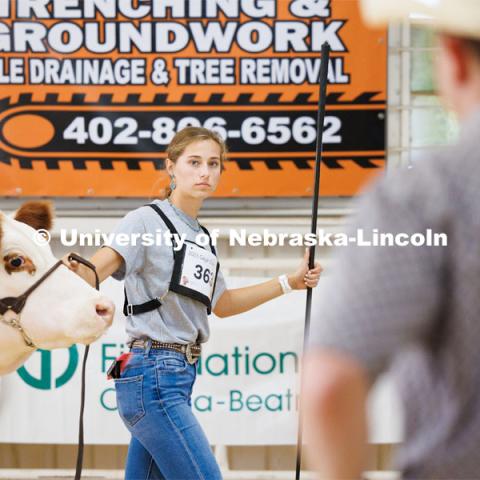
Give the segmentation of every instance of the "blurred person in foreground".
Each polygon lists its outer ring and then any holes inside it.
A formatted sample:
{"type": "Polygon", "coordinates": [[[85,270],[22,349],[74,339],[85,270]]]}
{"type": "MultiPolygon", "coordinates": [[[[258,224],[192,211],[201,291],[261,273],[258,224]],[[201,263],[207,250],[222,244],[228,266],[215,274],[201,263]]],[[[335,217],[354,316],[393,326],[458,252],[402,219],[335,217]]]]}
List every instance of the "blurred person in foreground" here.
{"type": "Polygon", "coordinates": [[[405,439],[395,463],[405,479],[480,479],[480,0],[363,0],[362,7],[367,21],[376,24],[408,18],[411,13],[424,14],[438,34],[439,51],[436,60],[436,75],[439,92],[447,106],[459,116],[462,136],[456,145],[443,149],[418,163],[413,170],[406,170],[378,181],[357,202],[356,214],[350,223],[351,233],[362,228],[366,237],[374,229],[395,234],[425,233],[428,229],[448,236],[448,246],[339,247],[335,267],[316,294],[310,349],[305,358],[304,397],[309,460],[321,480],[358,479],[366,465],[367,432],[365,410],[368,390],[379,374],[389,370],[402,400],[405,420],[405,439]]]}

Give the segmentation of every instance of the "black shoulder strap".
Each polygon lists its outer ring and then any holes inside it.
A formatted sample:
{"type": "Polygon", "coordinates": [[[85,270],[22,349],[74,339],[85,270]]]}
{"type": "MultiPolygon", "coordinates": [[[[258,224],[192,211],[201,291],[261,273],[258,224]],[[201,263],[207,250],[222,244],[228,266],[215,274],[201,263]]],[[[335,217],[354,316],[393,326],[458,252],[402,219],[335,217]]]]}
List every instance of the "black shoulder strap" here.
{"type": "Polygon", "coordinates": [[[213,245],[213,243],[210,235],[208,230],[202,225],[200,225],[201,228],[204,232],[209,238],[210,245],[212,252],[215,256],[217,255],[216,252],[215,248],[213,245]]]}
{"type": "MultiPolygon", "coordinates": [[[[217,256],[215,248],[208,230],[202,225],[200,225],[200,226],[204,232],[209,238],[210,242],[210,246],[214,255],[217,256]]],[[[215,290],[220,266],[220,262],[218,260],[218,256],[217,259],[217,265],[215,275],[215,279],[212,291],[212,301],[215,290]]],[[[211,313],[211,305],[207,307],[207,314],[210,315],[211,313]]]]}
{"type": "MultiPolygon", "coordinates": [[[[175,233],[178,237],[179,235],[172,223],[161,209],[155,204],[147,204],[147,206],[148,206],[155,210],[156,212],[162,219],[173,236],[175,233]]],[[[209,238],[210,245],[213,253],[216,255],[216,251],[213,245],[213,243],[210,235],[209,232],[203,225],[199,224],[201,228],[204,232],[209,238]]]]}
{"type": "Polygon", "coordinates": [[[179,236],[178,232],[177,231],[172,223],[160,208],[155,204],[148,204],[148,206],[152,208],[162,219],[173,236],[173,234],[179,236]]]}

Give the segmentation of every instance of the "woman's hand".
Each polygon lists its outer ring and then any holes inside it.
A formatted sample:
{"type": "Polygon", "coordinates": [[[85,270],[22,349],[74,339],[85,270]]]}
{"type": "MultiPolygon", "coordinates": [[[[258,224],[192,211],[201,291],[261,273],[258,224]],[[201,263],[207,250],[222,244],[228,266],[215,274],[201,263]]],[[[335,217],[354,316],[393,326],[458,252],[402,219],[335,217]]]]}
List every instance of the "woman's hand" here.
{"type": "Polygon", "coordinates": [[[288,280],[291,287],[296,290],[305,289],[308,287],[311,288],[315,288],[318,284],[320,275],[323,270],[319,262],[315,262],[314,268],[310,270],[308,267],[309,257],[309,250],[307,247],[304,256],[298,269],[294,274],[288,275],[288,280]]]}
{"type": "MultiPolygon", "coordinates": [[[[214,309],[214,313],[221,318],[242,313],[250,310],[266,302],[282,295],[282,289],[277,277],[265,282],[245,287],[234,289],[227,289],[218,300],[214,309]]],[[[308,265],[309,253],[307,249],[298,270],[293,274],[287,276],[289,284],[293,289],[305,289],[308,287],[313,288],[317,286],[322,268],[318,262],[315,263],[315,267],[309,271],[308,265]]]]}
{"type": "Polygon", "coordinates": [[[82,278],[88,283],[95,285],[95,275],[92,270],[88,267],[84,265],[73,259],[69,260],[70,253],[61,258],[63,263],[72,271],[78,275],[82,278]],[[93,284],[91,283],[93,278],[93,284]]]}
{"type": "MultiPolygon", "coordinates": [[[[96,251],[94,255],[91,257],[90,262],[95,266],[100,282],[101,282],[107,278],[117,270],[123,264],[123,259],[120,254],[111,248],[106,246],[96,251]]],[[[74,260],[68,260],[68,254],[61,259],[68,268],[76,273],[92,286],[95,286],[95,274],[90,268],[74,260]]]]}

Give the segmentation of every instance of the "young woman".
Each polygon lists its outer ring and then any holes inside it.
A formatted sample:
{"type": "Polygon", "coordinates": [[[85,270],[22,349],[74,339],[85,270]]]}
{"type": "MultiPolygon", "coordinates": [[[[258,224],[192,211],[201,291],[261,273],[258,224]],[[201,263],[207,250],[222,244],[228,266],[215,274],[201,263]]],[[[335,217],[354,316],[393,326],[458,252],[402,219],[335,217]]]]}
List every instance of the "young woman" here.
{"type": "MultiPolygon", "coordinates": [[[[118,409],[122,419],[132,436],[128,452],[125,476],[126,480],[151,479],[221,479],[221,474],[206,438],[191,409],[191,393],[196,374],[195,362],[209,336],[208,315],[212,310],[220,318],[245,312],[292,289],[303,289],[317,285],[321,270],[319,263],[310,271],[305,256],[296,272],[252,286],[227,290],[212,243],[197,245],[198,238],[208,239],[208,235],[196,218],[204,200],[214,192],[220,179],[227,148],[218,134],[203,128],[189,127],[177,133],[167,149],[166,169],[171,179],[170,194],[166,200],[155,200],[151,205],[143,206],[127,214],[114,231],[130,235],[131,241],[125,246],[119,240],[95,253],[91,260],[102,281],[109,276],[125,281],[126,301],[124,312],[127,316],[127,332],[132,354],[115,380],[118,409]],[[163,241],[161,246],[142,246],[132,238],[145,233],[160,234],[162,239],[175,238],[171,243],[163,241]]],[[[70,267],[92,283],[92,272],[72,261],[70,267]]]]}

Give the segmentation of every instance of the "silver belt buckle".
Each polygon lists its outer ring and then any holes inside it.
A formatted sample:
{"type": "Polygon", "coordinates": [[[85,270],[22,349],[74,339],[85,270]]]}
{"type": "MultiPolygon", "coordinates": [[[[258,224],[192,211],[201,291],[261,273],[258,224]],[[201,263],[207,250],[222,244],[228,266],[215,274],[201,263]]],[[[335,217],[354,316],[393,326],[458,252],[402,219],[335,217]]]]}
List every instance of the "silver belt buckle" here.
{"type": "Polygon", "coordinates": [[[192,345],[190,343],[186,345],[185,355],[188,363],[192,365],[195,364],[198,359],[198,356],[194,357],[191,349],[192,345]]]}

